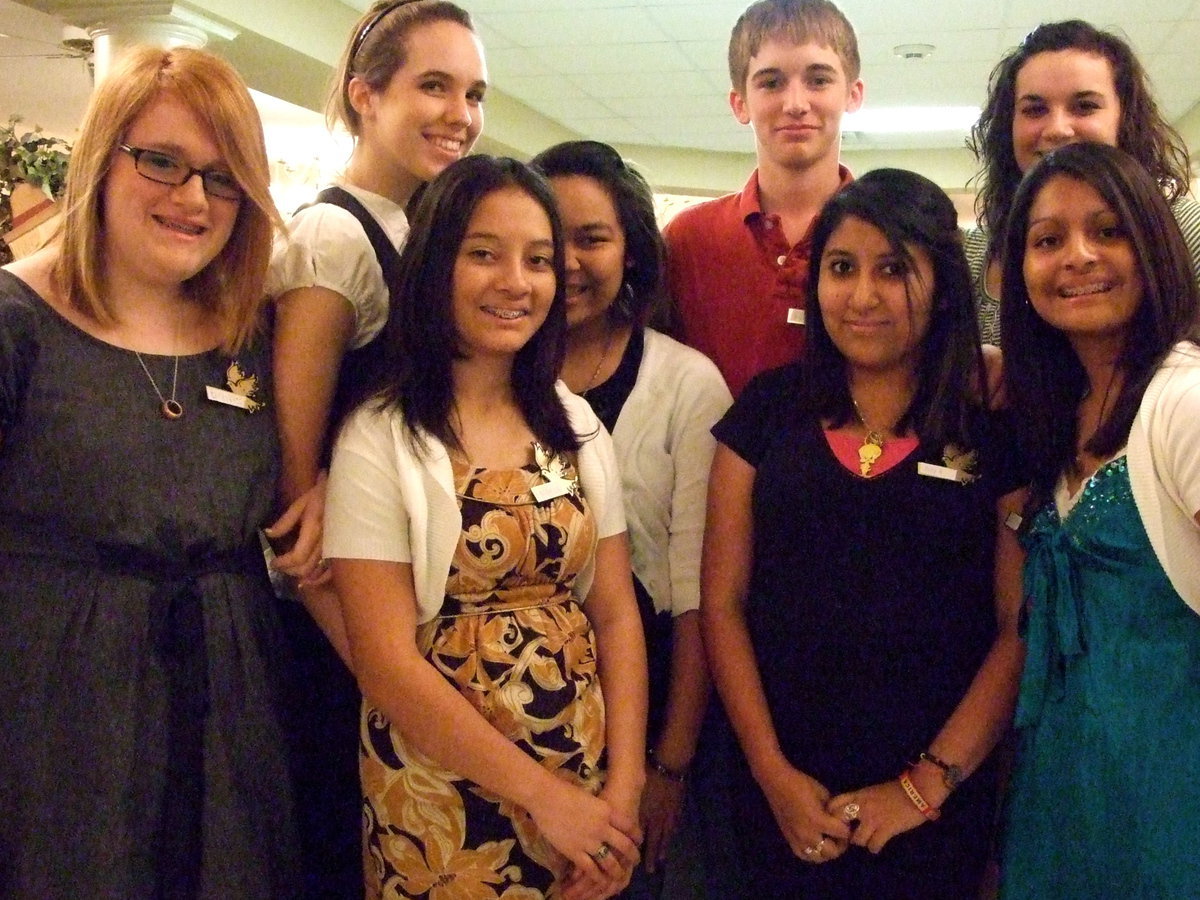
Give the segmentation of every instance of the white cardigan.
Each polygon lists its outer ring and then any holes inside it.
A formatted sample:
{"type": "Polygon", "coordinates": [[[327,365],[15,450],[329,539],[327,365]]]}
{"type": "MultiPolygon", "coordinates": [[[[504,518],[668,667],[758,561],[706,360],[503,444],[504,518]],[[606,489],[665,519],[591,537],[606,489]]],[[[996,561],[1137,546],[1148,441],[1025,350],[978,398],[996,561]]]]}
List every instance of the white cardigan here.
{"type": "Polygon", "coordinates": [[[616,422],[612,436],[621,475],[634,571],[659,610],[678,615],[698,608],[700,596],[700,562],[705,521],[708,478],[716,442],[710,430],[732,404],[732,398],[716,366],[703,354],[651,329],[645,329],[644,352],[633,387],[616,422]]]}
{"type": "Polygon", "coordinates": [[[1129,434],[1126,452],[1133,496],[1155,554],[1177,592],[1191,608],[1200,614],[1200,529],[1194,517],[1200,509],[1200,350],[1190,343],[1181,343],[1172,351],[1149,384],[1129,434]]]}
{"type": "MultiPolygon", "coordinates": [[[[411,563],[420,623],[436,617],[442,607],[452,559],[460,538],[462,523],[454,485],[452,465],[446,447],[430,435],[424,435],[428,451],[419,457],[414,451],[403,417],[393,409],[381,411],[369,404],[356,410],[343,426],[334,448],[328,484],[324,528],[324,556],[411,563]]],[[[620,485],[611,440],[585,400],[570,393],[560,382],[558,389],[572,427],[582,442],[578,457],[581,487],[596,520],[600,539],[625,531],[620,485]]],[[[581,602],[587,598],[594,573],[594,557],[576,578],[574,592],[581,602]]]]}

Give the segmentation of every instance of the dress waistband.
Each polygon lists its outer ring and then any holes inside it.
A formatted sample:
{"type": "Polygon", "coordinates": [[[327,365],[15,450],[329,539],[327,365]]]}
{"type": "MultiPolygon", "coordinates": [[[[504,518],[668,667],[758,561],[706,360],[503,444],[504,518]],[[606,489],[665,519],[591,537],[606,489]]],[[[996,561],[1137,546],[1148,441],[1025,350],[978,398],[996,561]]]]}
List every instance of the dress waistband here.
{"type": "Polygon", "coordinates": [[[570,592],[561,593],[557,592],[541,600],[518,605],[511,605],[489,601],[477,602],[464,601],[452,596],[446,596],[444,600],[442,610],[436,618],[441,619],[449,619],[494,614],[504,614],[565,605],[570,602],[578,603],[578,599],[570,592]],[[458,608],[453,611],[445,611],[448,606],[458,608]]]}
{"type": "Polygon", "coordinates": [[[166,677],[168,696],[166,782],[171,787],[161,799],[155,854],[160,875],[159,896],[197,896],[200,886],[204,799],[204,736],[210,696],[203,599],[197,582],[208,575],[229,574],[267,580],[265,560],[259,544],[230,549],[210,549],[171,556],[121,544],[81,541],[28,528],[18,533],[0,523],[0,554],[18,558],[51,560],[80,569],[80,574],[101,573],[144,580],[155,585],[147,605],[147,626],[150,645],[166,677]]]}

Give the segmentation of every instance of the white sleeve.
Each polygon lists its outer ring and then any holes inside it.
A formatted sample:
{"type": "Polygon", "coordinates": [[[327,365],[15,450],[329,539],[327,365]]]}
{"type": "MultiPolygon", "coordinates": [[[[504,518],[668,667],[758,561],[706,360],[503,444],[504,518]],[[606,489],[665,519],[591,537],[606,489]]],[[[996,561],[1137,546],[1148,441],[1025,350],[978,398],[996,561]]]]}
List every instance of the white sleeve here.
{"type": "Polygon", "coordinates": [[[409,563],[413,562],[409,534],[409,516],[406,506],[392,421],[396,413],[363,406],[354,412],[343,427],[334,447],[327,489],[324,531],[324,557],[370,559],[409,563]]]}
{"type": "Polygon", "coordinates": [[[377,335],[386,321],[389,305],[389,293],[373,248],[360,223],[350,212],[328,203],[317,203],[298,212],[288,224],[287,233],[276,238],[266,286],[267,295],[275,297],[297,288],[320,287],[336,292],[350,304],[356,319],[351,348],[361,347],[377,335]]]}
{"type": "Polygon", "coordinates": [[[1180,367],[1166,384],[1159,400],[1155,424],[1158,433],[1149,436],[1156,454],[1161,449],[1158,464],[1165,485],[1183,505],[1184,511],[1193,519],[1200,510],[1200,367],[1180,367]]]}
{"type": "Polygon", "coordinates": [[[724,414],[732,403],[732,397],[715,365],[705,358],[689,366],[680,381],[675,407],[670,413],[672,420],[669,451],[674,466],[674,480],[671,499],[668,556],[671,585],[671,611],[674,616],[699,608],[701,555],[706,515],[709,474],[716,443],[710,429],[724,414]]]}
{"type": "Polygon", "coordinates": [[[579,458],[579,474],[584,494],[596,518],[597,534],[600,539],[626,531],[622,485],[611,437],[585,399],[570,392],[561,379],[555,386],[571,426],[580,441],[579,458]]]}
{"type": "Polygon", "coordinates": [[[597,422],[598,430],[584,446],[580,452],[591,452],[598,463],[604,479],[604,497],[600,514],[597,519],[597,532],[599,539],[626,532],[622,484],[611,437],[605,428],[597,422]]]}

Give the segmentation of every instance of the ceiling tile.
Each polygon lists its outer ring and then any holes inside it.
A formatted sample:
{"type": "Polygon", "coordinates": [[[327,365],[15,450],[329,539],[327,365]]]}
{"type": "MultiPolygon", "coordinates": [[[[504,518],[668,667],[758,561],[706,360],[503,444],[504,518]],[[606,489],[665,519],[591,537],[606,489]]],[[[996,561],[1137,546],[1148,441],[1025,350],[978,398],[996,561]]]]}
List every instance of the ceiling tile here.
{"type": "Polygon", "coordinates": [[[506,36],[518,46],[557,47],[602,46],[666,42],[669,38],[645,10],[632,6],[617,8],[591,8],[581,4],[569,9],[559,10],[541,10],[533,22],[527,13],[514,12],[489,15],[486,19],[488,26],[506,36]]]}
{"type": "Polygon", "coordinates": [[[583,75],[602,73],[688,71],[693,68],[685,56],[671,43],[628,44],[617,52],[610,46],[588,46],[568,47],[553,45],[529,49],[530,53],[553,70],[583,75]]]}

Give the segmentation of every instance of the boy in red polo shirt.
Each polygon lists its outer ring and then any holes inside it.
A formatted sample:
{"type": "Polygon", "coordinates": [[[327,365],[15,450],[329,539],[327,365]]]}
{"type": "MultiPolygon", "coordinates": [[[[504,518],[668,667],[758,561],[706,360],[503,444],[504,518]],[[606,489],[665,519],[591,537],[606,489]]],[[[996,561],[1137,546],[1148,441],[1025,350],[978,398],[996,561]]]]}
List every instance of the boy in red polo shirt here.
{"type": "Polygon", "coordinates": [[[804,295],[808,272],[811,224],[826,202],[852,176],[839,162],[841,116],[860,107],[863,95],[857,39],[850,22],[829,0],[761,0],[748,7],[733,27],[729,46],[730,104],[735,118],[754,131],[757,166],[742,190],[681,211],[665,228],[669,288],[678,305],[687,342],[714,359],[735,397],[755,373],[796,360],[802,351],[804,295]]]}

